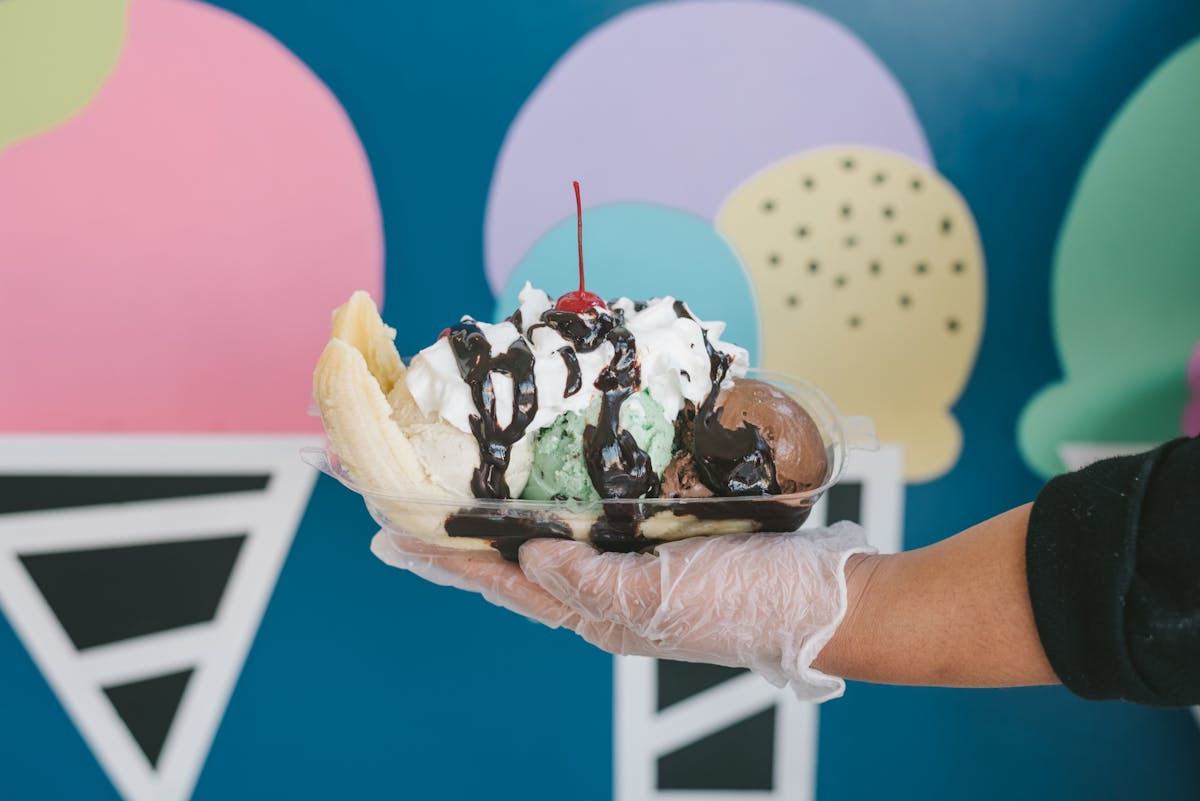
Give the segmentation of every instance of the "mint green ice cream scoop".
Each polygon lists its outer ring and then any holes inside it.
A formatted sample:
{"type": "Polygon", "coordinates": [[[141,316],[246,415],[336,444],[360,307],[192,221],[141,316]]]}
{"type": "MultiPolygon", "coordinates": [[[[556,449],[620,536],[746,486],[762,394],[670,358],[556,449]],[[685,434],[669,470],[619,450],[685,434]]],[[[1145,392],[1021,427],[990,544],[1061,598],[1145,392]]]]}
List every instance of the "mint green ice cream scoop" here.
{"type": "MultiPolygon", "coordinates": [[[[586,426],[597,419],[599,408],[598,396],[584,413],[568,412],[561,415],[549,426],[537,433],[534,441],[532,471],[521,497],[534,500],[571,499],[586,501],[599,500],[599,495],[589,477],[583,451],[583,437],[586,426]]],[[[644,389],[630,397],[621,405],[620,426],[631,433],[641,449],[647,452],[656,473],[661,477],[673,454],[675,434],[674,422],[667,419],[662,408],[644,389]]]]}

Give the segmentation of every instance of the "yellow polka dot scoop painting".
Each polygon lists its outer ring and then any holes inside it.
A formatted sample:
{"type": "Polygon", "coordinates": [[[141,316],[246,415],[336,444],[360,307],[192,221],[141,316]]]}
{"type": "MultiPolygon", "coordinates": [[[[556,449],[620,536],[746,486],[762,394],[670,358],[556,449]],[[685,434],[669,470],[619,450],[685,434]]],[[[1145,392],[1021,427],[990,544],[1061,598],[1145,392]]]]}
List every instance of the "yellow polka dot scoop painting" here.
{"type": "Polygon", "coordinates": [[[721,208],[716,223],[741,257],[756,292],[762,329],[762,365],[767,369],[802,375],[825,389],[843,412],[874,417],[881,439],[904,445],[906,477],[911,481],[929,480],[947,471],[958,457],[962,434],[950,411],[970,374],[982,331],[985,288],[983,258],[973,219],[962,198],[944,178],[907,158],[877,150],[837,147],[797,156],[767,168],[736,189],[721,208]]]}

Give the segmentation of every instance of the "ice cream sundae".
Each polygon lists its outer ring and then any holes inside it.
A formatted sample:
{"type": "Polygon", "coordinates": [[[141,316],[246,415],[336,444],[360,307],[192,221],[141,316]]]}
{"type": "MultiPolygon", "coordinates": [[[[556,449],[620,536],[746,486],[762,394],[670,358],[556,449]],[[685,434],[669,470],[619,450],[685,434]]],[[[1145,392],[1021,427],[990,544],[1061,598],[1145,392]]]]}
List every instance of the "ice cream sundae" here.
{"type": "Polygon", "coordinates": [[[374,515],[388,526],[456,547],[495,547],[511,558],[521,542],[533,536],[574,537],[614,551],[636,549],[685,536],[755,530],[792,530],[804,521],[816,492],[831,479],[831,434],[782,386],[748,376],[748,352],[721,339],[724,323],[702,320],[681,298],[603,299],[585,290],[580,234],[580,287],[555,299],[528,284],[520,294],[520,306],[506,319],[494,324],[463,317],[404,365],[371,298],[360,291],[333,314],[333,332],[315,370],[314,393],[330,442],[335,473],[365,495],[374,515]]]}

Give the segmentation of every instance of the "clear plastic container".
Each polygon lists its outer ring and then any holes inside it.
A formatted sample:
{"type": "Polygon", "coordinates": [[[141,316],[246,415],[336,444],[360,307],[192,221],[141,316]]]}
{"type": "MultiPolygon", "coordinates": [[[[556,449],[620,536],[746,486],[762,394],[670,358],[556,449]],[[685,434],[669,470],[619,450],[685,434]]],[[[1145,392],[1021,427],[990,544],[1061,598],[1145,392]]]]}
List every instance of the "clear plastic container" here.
{"type": "Polygon", "coordinates": [[[451,548],[494,549],[513,559],[521,543],[533,537],[571,538],[588,541],[605,550],[627,551],[644,549],[666,541],[705,535],[793,531],[803,524],[817,500],[840,479],[851,450],[875,450],[879,446],[871,419],[863,417],[842,417],[827,396],[816,387],[792,376],[752,369],[746,376],[768,382],[790,395],[811,415],[821,432],[826,450],[828,467],[826,479],[819,486],[803,492],[770,496],[624,499],[589,501],[412,497],[361,487],[329,450],[315,448],[302,450],[303,460],[361,495],[373,519],[388,533],[415,536],[451,548]]]}

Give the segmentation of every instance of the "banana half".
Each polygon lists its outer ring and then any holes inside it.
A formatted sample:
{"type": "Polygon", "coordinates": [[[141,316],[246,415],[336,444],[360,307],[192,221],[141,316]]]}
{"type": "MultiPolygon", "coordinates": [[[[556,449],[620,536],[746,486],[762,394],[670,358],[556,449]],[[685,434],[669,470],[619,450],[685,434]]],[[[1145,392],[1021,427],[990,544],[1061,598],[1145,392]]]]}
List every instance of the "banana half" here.
{"type": "Polygon", "coordinates": [[[359,290],[332,315],[332,335],[315,367],[313,391],[319,413],[332,448],[345,471],[363,491],[369,508],[378,522],[392,530],[415,535],[444,546],[467,549],[490,549],[488,540],[469,537],[450,537],[445,533],[444,518],[455,510],[455,504],[436,502],[459,497],[431,478],[414,446],[393,415],[412,415],[412,402],[403,382],[406,369],[394,345],[395,330],[385,325],[368,293],[359,290]]]}

